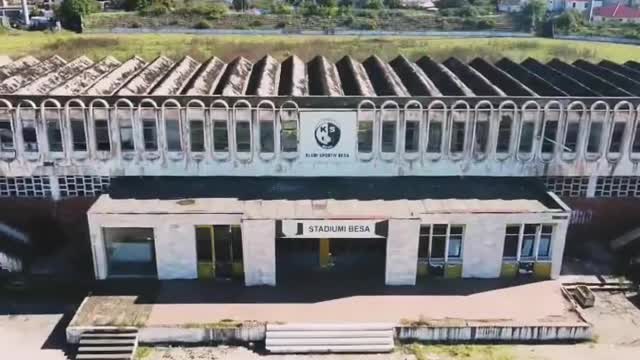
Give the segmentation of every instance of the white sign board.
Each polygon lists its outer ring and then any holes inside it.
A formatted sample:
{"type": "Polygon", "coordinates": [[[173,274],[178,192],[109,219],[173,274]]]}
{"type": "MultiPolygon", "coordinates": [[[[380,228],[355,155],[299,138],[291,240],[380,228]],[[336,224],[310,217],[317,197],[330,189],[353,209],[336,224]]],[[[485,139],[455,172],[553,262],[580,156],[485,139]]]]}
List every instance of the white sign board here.
{"type": "Polygon", "coordinates": [[[376,234],[375,230],[377,221],[373,220],[282,220],[282,232],[285,238],[381,238],[382,236],[376,234]]]}
{"type": "Polygon", "coordinates": [[[353,160],[355,157],[357,134],[356,113],[352,111],[348,112],[332,111],[334,112],[311,112],[305,111],[300,113],[300,136],[301,156],[303,161],[313,161],[340,162],[353,160]]]}

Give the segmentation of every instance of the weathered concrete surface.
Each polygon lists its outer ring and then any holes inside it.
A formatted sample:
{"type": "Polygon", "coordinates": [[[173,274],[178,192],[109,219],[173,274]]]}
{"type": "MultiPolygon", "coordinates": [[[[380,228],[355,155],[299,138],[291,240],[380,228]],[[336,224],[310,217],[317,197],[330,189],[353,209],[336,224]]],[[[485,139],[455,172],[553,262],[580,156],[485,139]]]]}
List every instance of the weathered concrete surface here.
{"type": "Polygon", "coordinates": [[[420,219],[390,219],[389,224],[387,241],[385,283],[388,285],[414,285],[416,281],[418,254],[418,249],[420,226],[420,219]]]}
{"type": "Polygon", "coordinates": [[[247,286],[260,285],[270,285],[272,286],[276,284],[276,265],[275,242],[275,220],[243,220],[241,227],[243,240],[242,243],[243,248],[245,283],[247,286]]]}

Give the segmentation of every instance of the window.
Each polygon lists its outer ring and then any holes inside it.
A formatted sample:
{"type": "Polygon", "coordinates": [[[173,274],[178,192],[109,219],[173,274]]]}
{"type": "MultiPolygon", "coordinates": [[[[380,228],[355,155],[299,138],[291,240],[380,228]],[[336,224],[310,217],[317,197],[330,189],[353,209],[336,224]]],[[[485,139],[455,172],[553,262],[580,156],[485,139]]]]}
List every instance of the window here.
{"type": "Polygon", "coordinates": [[[626,123],[622,122],[614,122],[612,131],[611,136],[611,140],[609,146],[609,152],[613,153],[617,153],[621,152],[626,123]]]}
{"type": "Polygon", "coordinates": [[[236,121],[236,148],[237,152],[251,152],[251,142],[250,121],[236,121]]]}
{"type": "Polygon", "coordinates": [[[498,130],[498,135],[496,149],[496,153],[508,153],[510,149],[511,137],[512,125],[513,123],[511,115],[502,115],[501,118],[498,130]]]}
{"type": "Polygon", "coordinates": [[[508,259],[514,259],[518,261],[525,260],[533,260],[541,258],[549,259],[554,226],[550,224],[521,224],[519,225],[507,225],[505,231],[505,238],[503,250],[503,258],[508,259]]]}
{"type": "Polygon", "coordinates": [[[478,105],[475,111],[475,120],[473,152],[475,156],[482,156],[486,155],[488,148],[489,137],[490,131],[490,123],[493,113],[491,107],[486,104],[482,105],[478,105]]]}
{"type": "Polygon", "coordinates": [[[463,227],[459,225],[451,225],[449,231],[449,239],[448,250],[447,255],[448,253],[448,258],[460,258],[462,250],[463,231],[463,227]]]}
{"type": "Polygon", "coordinates": [[[119,130],[121,151],[134,151],[134,137],[132,123],[132,111],[129,109],[116,109],[116,116],[119,130]]]}
{"type": "Polygon", "coordinates": [[[550,154],[554,152],[556,136],[557,132],[558,125],[558,121],[554,120],[548,120],[545,124],[543,136],[543,140],[541,152],[543,153],[550,154]]]}
{"type": "Polygon", "coordinates": [[[420,229],[418,256],[421,259],[431,259],[439,261],[447,261],[451,259],[460,259],[462,255],[464,226],[460,225],[435,224],[433,225],[422,225],[420,229]]]}
{"type": "Polygon", "coordinates": [[[520,137],[519,149],[518,149],[520,153],[530,153],[533,148],[533,142],[535,127],[535,122],[526,121],[528,122],[523,122],[520,137]]]}
{"type": "Polygon", "coordinates": [[[158,151],[157,130],[156,108],[142,108],[140,111],[140,115],[142,123],[143,131],[144,151],[158,151]]]}
{"type": "Polygon", "coordinates": [[[60,110],[53,108],[44,108],[44,116],[47,132],[47,138],[49,147],[49,151],[54,152],[63,152],[63,147],[62,132],[60,126],[60,110]]]}
{"type": "Polygon", "coordinates": [[[154,234],[152,228],[103,228],[103,232],[107,256],[108,276],[156,276],[156,268],[154,244],[154,234]]]}
{"type": "Polygon", "coordinates": [[[431,153],[440,153],[442,148],[442,138],[443,134],[442,127],[442,121],[437,121],[431,120],[429,124],[428,131],[428,136],[426,152],[431,153]]]}
{"type": "Polygon", "coordinates": [[[590,126],[589,134],[587,142],[587,153],[599,153],[601,148],[601,143],[603,128],[603,123],[598,121],[599,122],[592,122],[590,126]]]}
{"type": "Polygon", "coordinates": [[[274,121],[266,121],[264,120],[259,122],[260,126],[260,151],[264,153],[274,153],[274,121]]]}
{"type": "Polygon", "coordinates": [[[181,130],[180,112],[180,108],[176,107],[167,107],[163,109],[165,128],[165,134],[167,150],[171,152],[178,152],[182,151],[181,130]]]}
{"type": "Polygon", "coordinates": [[[225,104],[225,107],[221,107],[221,104],[216,107],[214,103],[214,107],[211,108],[210,113],[212,123],[213,133],[213,148],[214,152],[221,153],[225,153],[229,151],[229,139],[228,120],[229,112],[225,104]]]}
{"type": "Polygon", "coordinates": [[[158,151],[157,140],[157,134],[156,119],[142,119],[143,123],[143,133],[144,145],[145,151],[158,151]]]}
{"type": "Polygon", "coordinates": [[[360,120],[362,121],[358,121],[358,151],[362,153],[371,153],[373,146],[373,121],[364,121],[360,120]]]}
{"type": "Polygon", "coordinates": [[[534,256],[534,249],[535,239],[537,234],[537,230],[539,225],[529,224],[525,224],[524,228],[521,246],[521,258],[530,258],[534,256]]]}
{"type": "Polygon", "coordinates": [[[191,120],[190,125],[190,144],[192,152],[205,152],[204,126],[204,122],[201,120],[191,120]]]}
{"type": "Polygon", "coordinates": [[[418,151],[419,147],[419,121],[406,121],[405,126],[405,147],[404,151],[407,153],[414,153],[418,151]]]}
{"type": "Polygon", "coordinates": [[[8,109],[4,109],[0,108],[0,151],[10,151],[15,149],[13,137],[13,131],[11,123],[11,115],[8,109]]]}
{"type": "Polygon", "coordinates": [[[381,151],[387,153],[391,153],[395,152],[396,128],[396,121],[382,121],[382,134],[381,147],[381,151]]]}
{"type": "Polygon", "coordinates": [[[517,256],[518,247],[520,234],[520,225],[507,225],[506,230],[504,243],[503,250],[503,258],[516,258],[517,256]]]}
{"type": "Polygon", "coordinates": [[[538,258],[548,258],[550,254],[550,246],[552,238],[553,232],[553,227],[550,225],[543,225],[541,229],[540,237],[538,247],[538,258]]]}
{"type": "Polygon", "coordinates": [[[24,150],[26,152],[39,152],[36,125],[36,109],[29,107],[23,107],[19,109],[20,119],[22,127],[22,134],[24,150]]]}
{"type": "Polygon", "coordinates": [[[189,136],[190,152],[204,152],[205,150],[205,113],[203,105],[199,106],[193,105],[195,106],[188,106],[187,109],[186,115],[189,126],[189,136]]]}
{"type": "Polygon", "coordinates": [[[69,120],[71,128],[71,132],[73,151],[81,151],[83,152],[88,150],[87,145],[85,122],[85,112],[84,108],[74,107],[76,108],[69,108],[68,111],[69,120]]]}
{"type": "Polygon", "coordinates": [[[450,148],[451,153],[459,153],[463,152],[464,148],[464,142],[465,136],[466,124],[462,122],[454,122],[452,125],[451,143],[450,148]]]}
{"type": "Polygon", "coordinates": [[[636,125],[635,131],[632,144],[632,153],[633,151],[635,153],[640,152],[640,120],[636,125]]]}
{"type": "Polygon", "coordinates": [[[280,141],[281,151],[284,152],[298,152],[298,114],[297,110],[286,109],[282,109],[280,113],[281,119],[280,141]]]}
{"type": "Polygon", "coordinates": [[[96,151],[111,151],[110,135],[109,135],[108,108],[93,108],[92,112],[93,118],[94,129],[96,144],[96,151]]]}
{"type": "Polygon", "coordinates": [[[573,121],[567,124],[567,127],[564,142],[564,152],[575,153],[577,149],[577,144],[580,127],[580,123],[573,121]]]}

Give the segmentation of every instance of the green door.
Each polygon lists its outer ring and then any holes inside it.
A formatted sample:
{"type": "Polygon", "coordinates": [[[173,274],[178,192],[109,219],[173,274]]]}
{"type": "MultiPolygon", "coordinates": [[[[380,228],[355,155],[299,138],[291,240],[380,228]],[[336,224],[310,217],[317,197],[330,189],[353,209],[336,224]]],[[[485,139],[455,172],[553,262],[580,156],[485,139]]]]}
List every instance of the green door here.
{"type": "Polygon", "coordinates": [[[214,246],[214,233],[213,226],[196,226],[196,235],[197,257],[198,265],[197,263],[198,277],[200,279],[212,279],[215,277],[214,246]]]}

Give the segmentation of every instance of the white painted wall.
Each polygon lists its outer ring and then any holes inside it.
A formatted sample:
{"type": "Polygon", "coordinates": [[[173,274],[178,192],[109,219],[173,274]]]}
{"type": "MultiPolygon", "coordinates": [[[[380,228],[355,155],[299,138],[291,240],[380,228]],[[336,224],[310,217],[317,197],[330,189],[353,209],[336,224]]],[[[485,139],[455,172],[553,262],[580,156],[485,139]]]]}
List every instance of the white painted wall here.
{"type": "Polygon", "coordinates": [[[419,239],[420,223],[420,219],[390,219],[388,226],[387,249],[386,257],[385,284],[390,285],[415,285],[417,273],[418,249],[419,239]]]}
{"type": "Polygon", "coordinates": [[[242,232],[243,260],[245,280],[245,285],[249,286],[260,285],[267,285],[276,286],[276,280],[275,225],[275,220],[250,220],[246,219],[242,221],[241,228],[242,232]]]}

